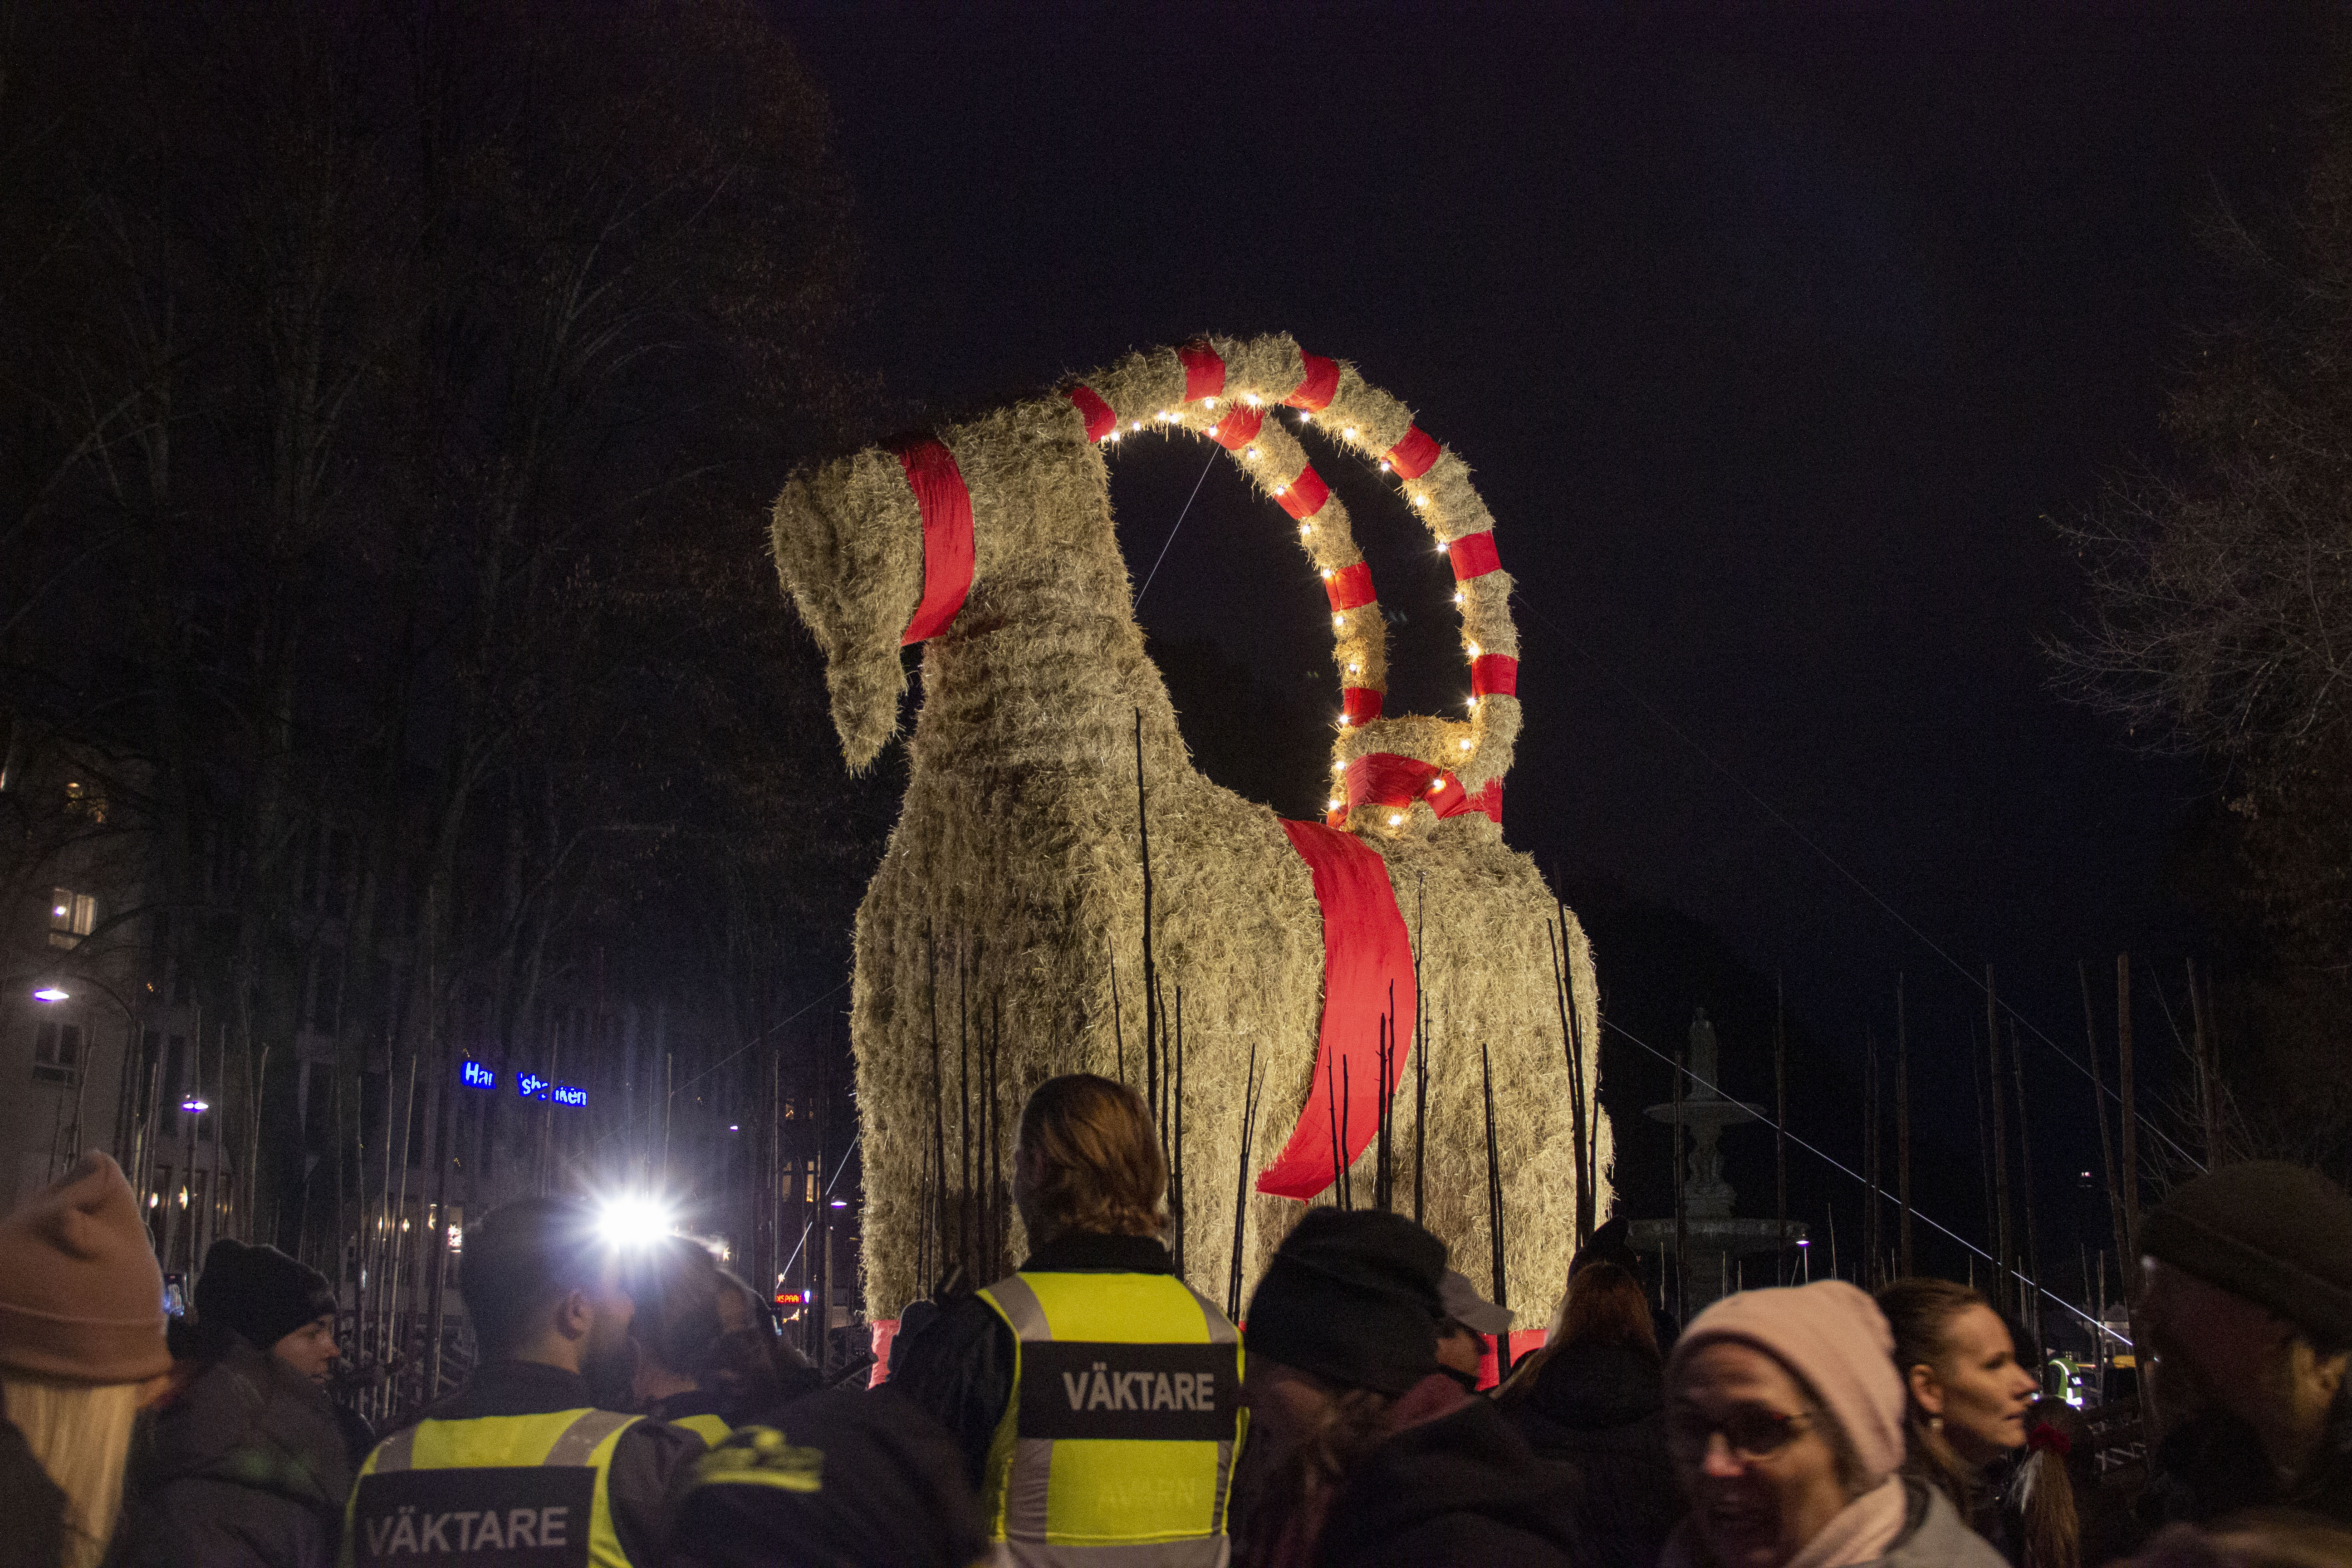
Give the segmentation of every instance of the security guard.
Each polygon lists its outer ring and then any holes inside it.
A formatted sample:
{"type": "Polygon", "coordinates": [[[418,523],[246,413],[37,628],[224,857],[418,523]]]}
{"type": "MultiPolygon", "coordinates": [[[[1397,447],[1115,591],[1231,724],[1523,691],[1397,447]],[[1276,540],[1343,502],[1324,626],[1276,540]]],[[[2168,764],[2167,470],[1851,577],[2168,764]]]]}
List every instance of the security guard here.
{"type": "Polygon", "coordinates": [[[1092,1557],[1127,1568],[1170,1564],[1215,1568],[1225,1562],[1228,1489],[1245,1421],[1238,1399],[1243,1361],[1237,1333],[1219,1308],[1177,1278],[1159,1237],[1166,1223],[1167,1167],[1143,1100],[1126,1086],[1094,1075],[1067,1075],[1042,1084],[1024,1109],[1014,1162],[1013,1195],[1034,1249],[1020,1271],[947,1310],[908,1345],[895,1384],[956,1435],[991,1533],[1016,1563],[1073,1568],[1092,1557]]]}
{"type": "Polygon", "coordinates": [[[618,1285],[618,1250],[597,1236],[591,1213],[567,1201],[537,1197],[504,1206],[467,1231],[459,1287],[483,1361],[467,1388],[378,1446],[363,1463],[347,1513],[341,1563],[356,1568],[423,1561],[531,1563],[536,1568],[647,1568],[660,1560],[666,1498],[704,1444],[677,1427],[597,1407],[585,1373],[604,1372],[625,1343],[633,1306],[618,1285]]]}

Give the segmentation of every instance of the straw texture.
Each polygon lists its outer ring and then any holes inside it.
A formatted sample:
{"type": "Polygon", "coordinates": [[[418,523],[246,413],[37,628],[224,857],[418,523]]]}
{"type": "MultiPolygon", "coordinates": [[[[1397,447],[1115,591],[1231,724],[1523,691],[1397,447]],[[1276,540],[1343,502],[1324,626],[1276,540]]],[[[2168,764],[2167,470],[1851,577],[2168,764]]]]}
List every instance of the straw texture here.
{"type": "MultiPolygon", "coordinates": [[[[1065,389],[935,433],[954,456],[973,500],[976,561],[971,595],[952,626],[925,645],[903,813],[858,916],[852,1026],[867,1182],[865,1265],[869,1310],[889,1317],[930,1284],[915,1277],[933,1096],[927,973],[937,946],[951,1184],[959,1169],[955,947],[973,951],[973,1006],[1002,1005],[1001,1115],[1009,1129],[1033,1087],[1064,1070],[1115,1071],[1110,962],[1118,966],[1129,1080],[1142,1082],[1141,895],[1134,777],[1136,714],[1141,712],[1163,1000],[1184,986],[1188,1253],[1197,1287],[1224,1295],[1244,1080],[1253,1041],[1262,1046],[1263,1096],[1253,1155],[1265,1162],[1286,1140],[1307,1095],[1321,1009],[1322,932],[1309,876],[1270,812],[1212,784],[1191,767],[1161,678],[1146,653],[1109,506],[1106,456],[1149,433],[1215,437],[1269,500],[1282,502],[1309,464],[1295,412],[1279,407],[1307,374],[1308,359],[1286,334],[1205,341],[1226,366],[1221,392],[1187,403],[1185,368],[1173,348],[1134,353],[1083,380],[1118,416],[1116,433],[1097,446],[1065,389]]],[[[1425,899],[1430,1072],[1426,1221],[1477,1278],[1489,1253],[1477,1047],[1494,1052],[1512,1300],[1529,1318],[1549,1314],[1564,1272],[1576,1209],[1566,1066],[1543,928],[1554,900],[1530,859],[1506,847],[1496,823],[1475,812],[1443,819],[1417,805],[1360,809],[1344,824],[1384,855],[1407,922],[1425,899]]],[[[793,475],[773,510],[772,549],[783,585],[825,653],[834,715],[849,764],[862,771],[896,733],[905,683],[899,638],[922,594],[921,520],[894,454],[873,449],[793,475]]],[[[1489,696],[1455,717],[1394,716],[1335,728],[1334,761],[1390,751],[1453,770],[1471,792],[1507,773],[1521,716],[1515,697],[1489,696]]],[[[1310,422],[1334,447],[1376,466],[1412,428],[1410,410],[1342,363],[1329,403],[1310,422]]],[[[1438,544],[1494,527],[1465,464],[1449,449],[1401,487],[1438,544]]],[[[1385,690],[1385,625],[1376,602],[1334,616],[1334,658],[1344,685],[1385,690]]],[[[1505,572],[1463,584],[1463,649],[1519,657],[1505,572]]],[[[1337,495],[1289,526],[1318,573],[1362,560],[1337,495]]],[[[1304,1206],[1254,1194],[1243,1272],[1252,1282],[1304,1206]]],[[[1588,1081],[1598,1083],[1592,954],[1570,917],[1588,1081]]],[[[1410,1193],[1412,1115],[1410,1064],[1395,1116],[1399,1191],[1410,1193]]],[[[1004,1256],[979,1262],[984,1278],[1023,1256],[1017,1224],[1004,1256]]],[[[1603,1214],[1612,1142],[1604,1121],[1600,1137],[1603,1214]]],[[[1355,1191],[1371,1191],[1370,1151],[1357,1165],[1355,1191]]]]}

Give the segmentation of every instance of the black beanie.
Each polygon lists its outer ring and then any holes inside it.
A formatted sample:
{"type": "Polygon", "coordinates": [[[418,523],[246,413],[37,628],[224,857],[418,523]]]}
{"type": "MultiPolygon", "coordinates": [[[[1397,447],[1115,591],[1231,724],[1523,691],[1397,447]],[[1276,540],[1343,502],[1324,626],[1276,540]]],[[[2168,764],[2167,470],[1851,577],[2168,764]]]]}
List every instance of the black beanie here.
{"type": "Polygon", "coordinates": [[[1247,1352],[1349,1385],[1399,1395],[1436,1370],[1436,1327],[1443,1311],[1439,1287],[1447,1258],[1445,1245],[1419,1226],[1395,1214],[1311,1209],[1280,1247],[1253,1296],[1244,1322],[1247,1352]]]}
{"type": "Polygon", "coordinates": [[[2282,1162],[2251,1162],[2221,1167],[2183,1185],[2147,1219],[2141,1232],[2141,1252],[2263,1307],[2340,1347],[2352,1344],[2352,1195],[2316,1172],[2282,1162]]]}
{"type": "Polygon", "coordinates": [[[287,1335],[337,1310],[333,1291],[325,1275],[269,1246],[249,1246],[226,1237],[214,1243],[207,1251],[194,1288],[194,1305],[200,1331],[216,1345],[223,1333],[233,1332],[265,1352],[287,1335]]]}

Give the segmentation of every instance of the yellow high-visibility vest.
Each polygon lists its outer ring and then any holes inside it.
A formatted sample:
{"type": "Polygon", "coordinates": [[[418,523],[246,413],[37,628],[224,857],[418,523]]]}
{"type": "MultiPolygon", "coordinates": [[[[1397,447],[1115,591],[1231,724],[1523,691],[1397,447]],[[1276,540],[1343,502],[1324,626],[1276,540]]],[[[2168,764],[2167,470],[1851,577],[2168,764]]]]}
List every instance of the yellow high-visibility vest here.
{"type": "Polygon", "coordinates": [[[1094,1561],[1124,1568],[1220,1568],[1228,1560],[1227,1509],[1233,1465],[1246,1426],[1239,1398],[1243,1357],[1239,1335],[1219,1309],[1172,1274],[1021,1272],[978,1292],[1012,1329],[1016,1344],[1014,1387],[988,1456],[982,1505],[992,1536],[1018,1564],[1076,1568],[1094,1561]]]}
{"type": "Polygon", "coordinates": [[[584,1408],[537,1415],[424,1421],[384,1440],[365,1459],[346,1511],[341,1568],[384,1568],[446,1554],[490,1553],[482,1562],[499,1562],[499,1552],[529,1549],[533,1563],[562,1563],[565,1568],[632,1568],[614,1525],[609,1495],[610,1465],[622,1433],[642,1417],[584,1408]]]}

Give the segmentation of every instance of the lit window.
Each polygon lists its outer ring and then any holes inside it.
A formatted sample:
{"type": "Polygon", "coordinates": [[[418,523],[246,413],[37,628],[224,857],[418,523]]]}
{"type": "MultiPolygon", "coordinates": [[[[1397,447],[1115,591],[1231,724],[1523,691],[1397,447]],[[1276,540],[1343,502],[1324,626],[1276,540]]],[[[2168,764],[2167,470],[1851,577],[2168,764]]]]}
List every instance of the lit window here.
{"type": "Polygon", "coordinates": [[[52,890],[49,942],[53,946],[70,948],[94,930],[96,904],[94,896],[76,893],[71,889],[57,888],[52,890]]]}
{"type": "Polygon", "coordinates": [[[79,1024],[44,1021],[37,1026],[34,1068],[35,1081],[71,1084],[77,1081],[81,1066],[82,1033],[79,1024]]]}

